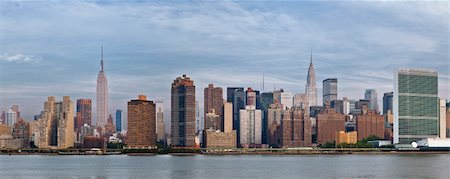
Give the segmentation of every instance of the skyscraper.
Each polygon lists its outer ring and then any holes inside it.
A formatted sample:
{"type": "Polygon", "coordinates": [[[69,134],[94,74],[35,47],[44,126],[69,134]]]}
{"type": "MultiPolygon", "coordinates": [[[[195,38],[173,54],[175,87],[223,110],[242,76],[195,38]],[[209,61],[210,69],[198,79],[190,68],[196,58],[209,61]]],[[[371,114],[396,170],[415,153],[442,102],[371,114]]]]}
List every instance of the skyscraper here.
{"type": "Polygon", "coordinates": [[[196,134],[195,127],[195,90],[194,81],[185,75],[182,76],[175,79],[172,84],[171,95],[171,127],[172,139],[171,144],[175,146],[195,146],[195,138],[196,134]]]}
{"type": "Polygon", "coordinates": [[[447,137],[446,132],[446,114],[447,112],[446,107],[446,103],[445,99],[439,99],[439,132],[439,137],[441,138],[445,138],[447,137]]]}
{"type": "Polygon", "coordinates": [[[119,134],[122,130],[122,114],[123,116],[122,110],[118,110],[120,109],[116,110],[116,130],[119,134]]]}
{"type": "Polygon", "coordinates": [[[307,97],[308,104],[308,108],[311,106],[316,106],[317,104],[317,91],[315,75],[314,68],[312,61],[312,52],[311,54],[310,63],[308,71],[307,79],[307,83],[305,87],[305,93],[307,97]]]}
{"type": "Polygon", "coordinates": [[[438,79],[438,75],[437,71],[421,69],[400,69],[395,72],[394,81],[394,100],[393,98],[394,107],[393,111],[394,115],[394,144],[400,143],[401,144],[406,144],[426,138],[435,138],[439,136],[439,124],[438,79]]]}
{"type": "Polygon", "coordinates": [[[245,109],[240,110],[240,143],[242,146],[246,146],[254,144],[262,144],[262,133],[261,128],[262,130],[261,110],[257,110],[255,106],[246,106],[245,109]]]}
{"type": "Polygon", "coordinates": [[[81,128],[84,124],[91,126],[92,110],[92,104],[91,99],[79,99],[77,100],[76,109],[76,113],[75,126],[74,124],[75,131],[79,133],[81,128]]]}
{"type": "Polygon", "coordinates": [[[261,105],[262,117],[262,129],[263,127],[262,141],[267,144],[269,140],[269,131],[268,131],[270,124],[268,121],[268,114],[267,114],[270,103],[271,105],[274,101],[274,97],[272,92],[263,92],[260,96],[261,105]]]}
{"type": "Polygon", "coordinates": [[[99,72],[97,80],[96,93],[96,103],[97,127],[102,127],[102,128],[106,125],[108,114],[108,87],[106,75],[104,71],[103,49],[103,47],[102,46],[101,51],[101,68],[99,72]]]}
{"type": "Polygon", "coordinates": [[[231,102],[228,102],[224,101],[224,108],[223,112],[224,118],[223,116],[224,122],[223,120],[224,126],[224,132],[232,132],[233,130],[233,106],[231,102]]]}
{"type": "Polygon", "coordinates": [[[35,144],[40,148],[54,148],[63,149],[75,146],[74,145],[74,106],[69,96],[64,96],[62,102],[56,102],[55,97],[50,96],[44,104],[44,109],[43,113],[41,117],[38,121],[38,132],[37,137],[35,140],[35,144]]]}
{"type": "Polygon", "coordinates": [[[162,101],[156,101],[156,124],[157,140],[158,142],[162,142],[165,141],[165,132],[164,115],[164,102],[162,101]]]}
{"type": "Polygon", "coordinates": [[[17,113],[12,109],[14,108],[10,108],[6,113],[6,125],[10,126],[8,127],[13,127],[17,120],[17,113]]]}
{"type": "Polygon", "coordinates": [[[370,102],[368,107],[369,109],[374,111],[377,112],[379,111],[378,106],[378,97],[377,93],[375,89],[366,89],[365,93],[364,97],[365,95],[365,100],[369,100],[369,102],[370,102]]]}
{"type": "Polygon", "coordinates": [[[383,114],[387,114],[388,110],[392,111],[393,107],[393,92],[388,92],[390,93],[384,93],[383,98],[383,114]]]}
{"type": "Polygon", "coordinates": [[[338,99],[338,82],[337,78],[329,78],[324,80],[323,81],[323,105],[325,105],[327,100],[328,101],[331,103],[331,102],[338,99]]]}
{"type": "Polygon", "coordinates": [[[128,110],[127,114],[128,128],[128,147],[148,148],[149,147],[151,148],[156,146],[156,139],[157,141],[156,132],[156,127],[155,104],[153,101],[148,101],[146,96],[142,95],[139,95],[138,99],[132,100],[128,102],[128,110]]]}
{"type": "Polygon", "coordinates": [[[239,123],[240,117],[240,110],[245,108],[245,104],[246,102],[245,97],[245,93],[243,87],[228,87],[227,90],[227,100],[228,102],[232,102],[233,112],[233,130],[236,130],[237,132],[237,142],[239,145],[240,135],[240,121],[239,123]]]}
{"type": "MultiPolygon", "coordinates": [[[[213,84],[209,84],[207,88],[204,89],[204,120],[205,120],[207,119],[206,114],[212,110],[210,109],[214,109],[214,113],[220,117],[218,118],[222,120],[223,116],[223,89],[220,87],[214,87],[214,85],[213,84]]],[[[204,125],[206,125],[206,121],[204,123],[204,125]]],[[[222,127],[222,125],[221,125],[217,127],[222,127]]],[[[220,130],[224,130],[222,129],[220,128],[220,130]]]]}
{"type": "Polygon", "coordinates": [[[253,89],[249,87],[246,92],[246,105],[253,106],[257,107],[256,106],[257,95],[256,93],[253,89]]]}

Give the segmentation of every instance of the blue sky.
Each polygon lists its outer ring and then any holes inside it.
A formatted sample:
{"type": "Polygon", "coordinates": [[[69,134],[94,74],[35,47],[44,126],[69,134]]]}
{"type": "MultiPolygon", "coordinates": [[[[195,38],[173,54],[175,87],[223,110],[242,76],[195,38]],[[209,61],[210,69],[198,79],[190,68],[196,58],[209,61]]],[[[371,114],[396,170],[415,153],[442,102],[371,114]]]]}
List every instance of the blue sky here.
{"type": "Polygon", "coordinates": [[[178,76],[186,74],[194,80],[197,87],[197,98],[202,105],[204,88],[209,82],[224,88],[228,86],[240,86],[261,89],[262,75],[264,71],[266,89],[281,88],[294,93],[303,93],[311,49],[316,70],[320,101],[322,80],[333,77],[339,79],[339,97],[363,98],[365,88],[373,88],[378,91],[380,103],[383,92],[393,91],[393,71],[401,67],[431,68],[438,71],[440,96],[449,99],[450,83],[449,70],[449,3],[445,1],[439,2],[325,2],[298,1],[214,2],[181,2],[107,1],[24,2],[2,1],[0,5],[0,109],[4,110],[13,104],[19,104],[24,117],[29,120],[43,108],[43,103],[50,94],[60,99],[65,95],[70,95],[74,101],[79,98],[91,98],[95,102],[95,86],[99,68],[100,46],[104,46],[105,69],[107,74],[110,91],[110,113],[117,109],[126,109],[126,102],[140,94],[146,94],[151,100],[164,100],[167,115],[170,103],[170,83],[178,76]]]}

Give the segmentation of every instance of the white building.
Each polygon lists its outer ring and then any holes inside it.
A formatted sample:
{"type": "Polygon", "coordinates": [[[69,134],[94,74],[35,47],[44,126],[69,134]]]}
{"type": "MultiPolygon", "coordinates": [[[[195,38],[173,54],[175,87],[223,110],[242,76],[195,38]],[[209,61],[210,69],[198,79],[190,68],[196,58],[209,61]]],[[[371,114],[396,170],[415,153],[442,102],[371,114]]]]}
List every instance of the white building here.
{"type": "Polygon", "coordinates": [[[246,106],[245,109],[240,110],[240,143],[241,145],[254,144],[261,144],[262,142],[262,125],[261,110],[257,110],[254,106],[246,106]]]}
{"type": "Polygon", "coordinates": [[[293,97],[292,93],[286,92],[282,92],[280,96],[280,102],[282,106],[283,109],[290,108],[294,107],[293,106],[293,97]]]}
{"type": "Polygon", "coordinates": [[[442,99],[439,100],[440,104],[439,107],[440,111],[439,120],[439,137],[442,138],[446,138],[446,100],[442,99]]]}
{"type": "Polygon", "coordinates": [[[96,93],[96,111],[97,119],[96,117],[97,123],[97,127],[105,127],[106,123],[107,123],[108,113],[108,87],[106,75],[104,71],[103,51],[103,47],[102,46],[101,53],[101,68],[99,72],[97,80],[96,93]]]}
{"type": "Polygon", "coordinates": [[[13,127],[17,120],[17,114],[11,107],[6,113],[6,125],[10,126],[8,127],[13,127]]]}

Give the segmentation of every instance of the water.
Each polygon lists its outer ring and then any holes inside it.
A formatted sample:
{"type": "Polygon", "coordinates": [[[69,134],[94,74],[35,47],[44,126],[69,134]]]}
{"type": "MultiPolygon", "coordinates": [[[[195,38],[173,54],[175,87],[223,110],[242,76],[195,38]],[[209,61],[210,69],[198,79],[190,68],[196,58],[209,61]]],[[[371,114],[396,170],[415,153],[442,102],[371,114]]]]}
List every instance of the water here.
{"type": "Polygon", "coordinates": [[[265,156],[258,155],[210,156],[205,155],[187,156],[172,156],[168,155],[146,156],[128,156],[124,155],[106,156],[56,156],[34,155],[0,155],[0,178],[106,178],[237,178],[366,178],[450,178],[450,154],[405,154],[397,155],[391,154],[389,155],[331,155],[265,156]]]}

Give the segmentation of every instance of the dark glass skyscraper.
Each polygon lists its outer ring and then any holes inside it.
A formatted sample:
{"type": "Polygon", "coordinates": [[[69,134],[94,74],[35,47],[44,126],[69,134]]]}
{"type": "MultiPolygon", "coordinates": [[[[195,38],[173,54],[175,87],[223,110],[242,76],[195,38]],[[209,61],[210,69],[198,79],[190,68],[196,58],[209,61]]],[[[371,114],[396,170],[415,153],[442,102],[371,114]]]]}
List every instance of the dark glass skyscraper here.
{"type": "Polygon", "coordinates": [[[271,92],[262,92],[260,96],[260,102],[262,114],[262,136],[262,143],[267,144],[268,144],[269,140],[268,133],[269,133],[268,128],[269,125],[268,120],[268,111],[269,105],[273,103],[274,101],[273,93],[271,92]]]}
{"type": "Polygon", "coordinates": [[[383,100],[383,114],[387,114],[387,111],[390,110],[391,110],[392,113],[393,105],[393,92],[388,92],[390,93],[384,93],[383,100]]]}
{"type": "Polygon", "coordinates": [[[122,131],[122,110],[116,110],[116,130],[118,133],[122,131]]]}
{"type": "Polygon", "coordinates": [[[246,95],[243,87],[228,87],[227,90],[227,100],[228,102],[232,102],[233,106],[233,130],[236,130],[237,132],[237,142],[239,145],[240,134],[239,129],[240,131],[240,123],[239,118],[240,120],[239,110],[241,109],[245,109],[246,99],[246,95]]]}

